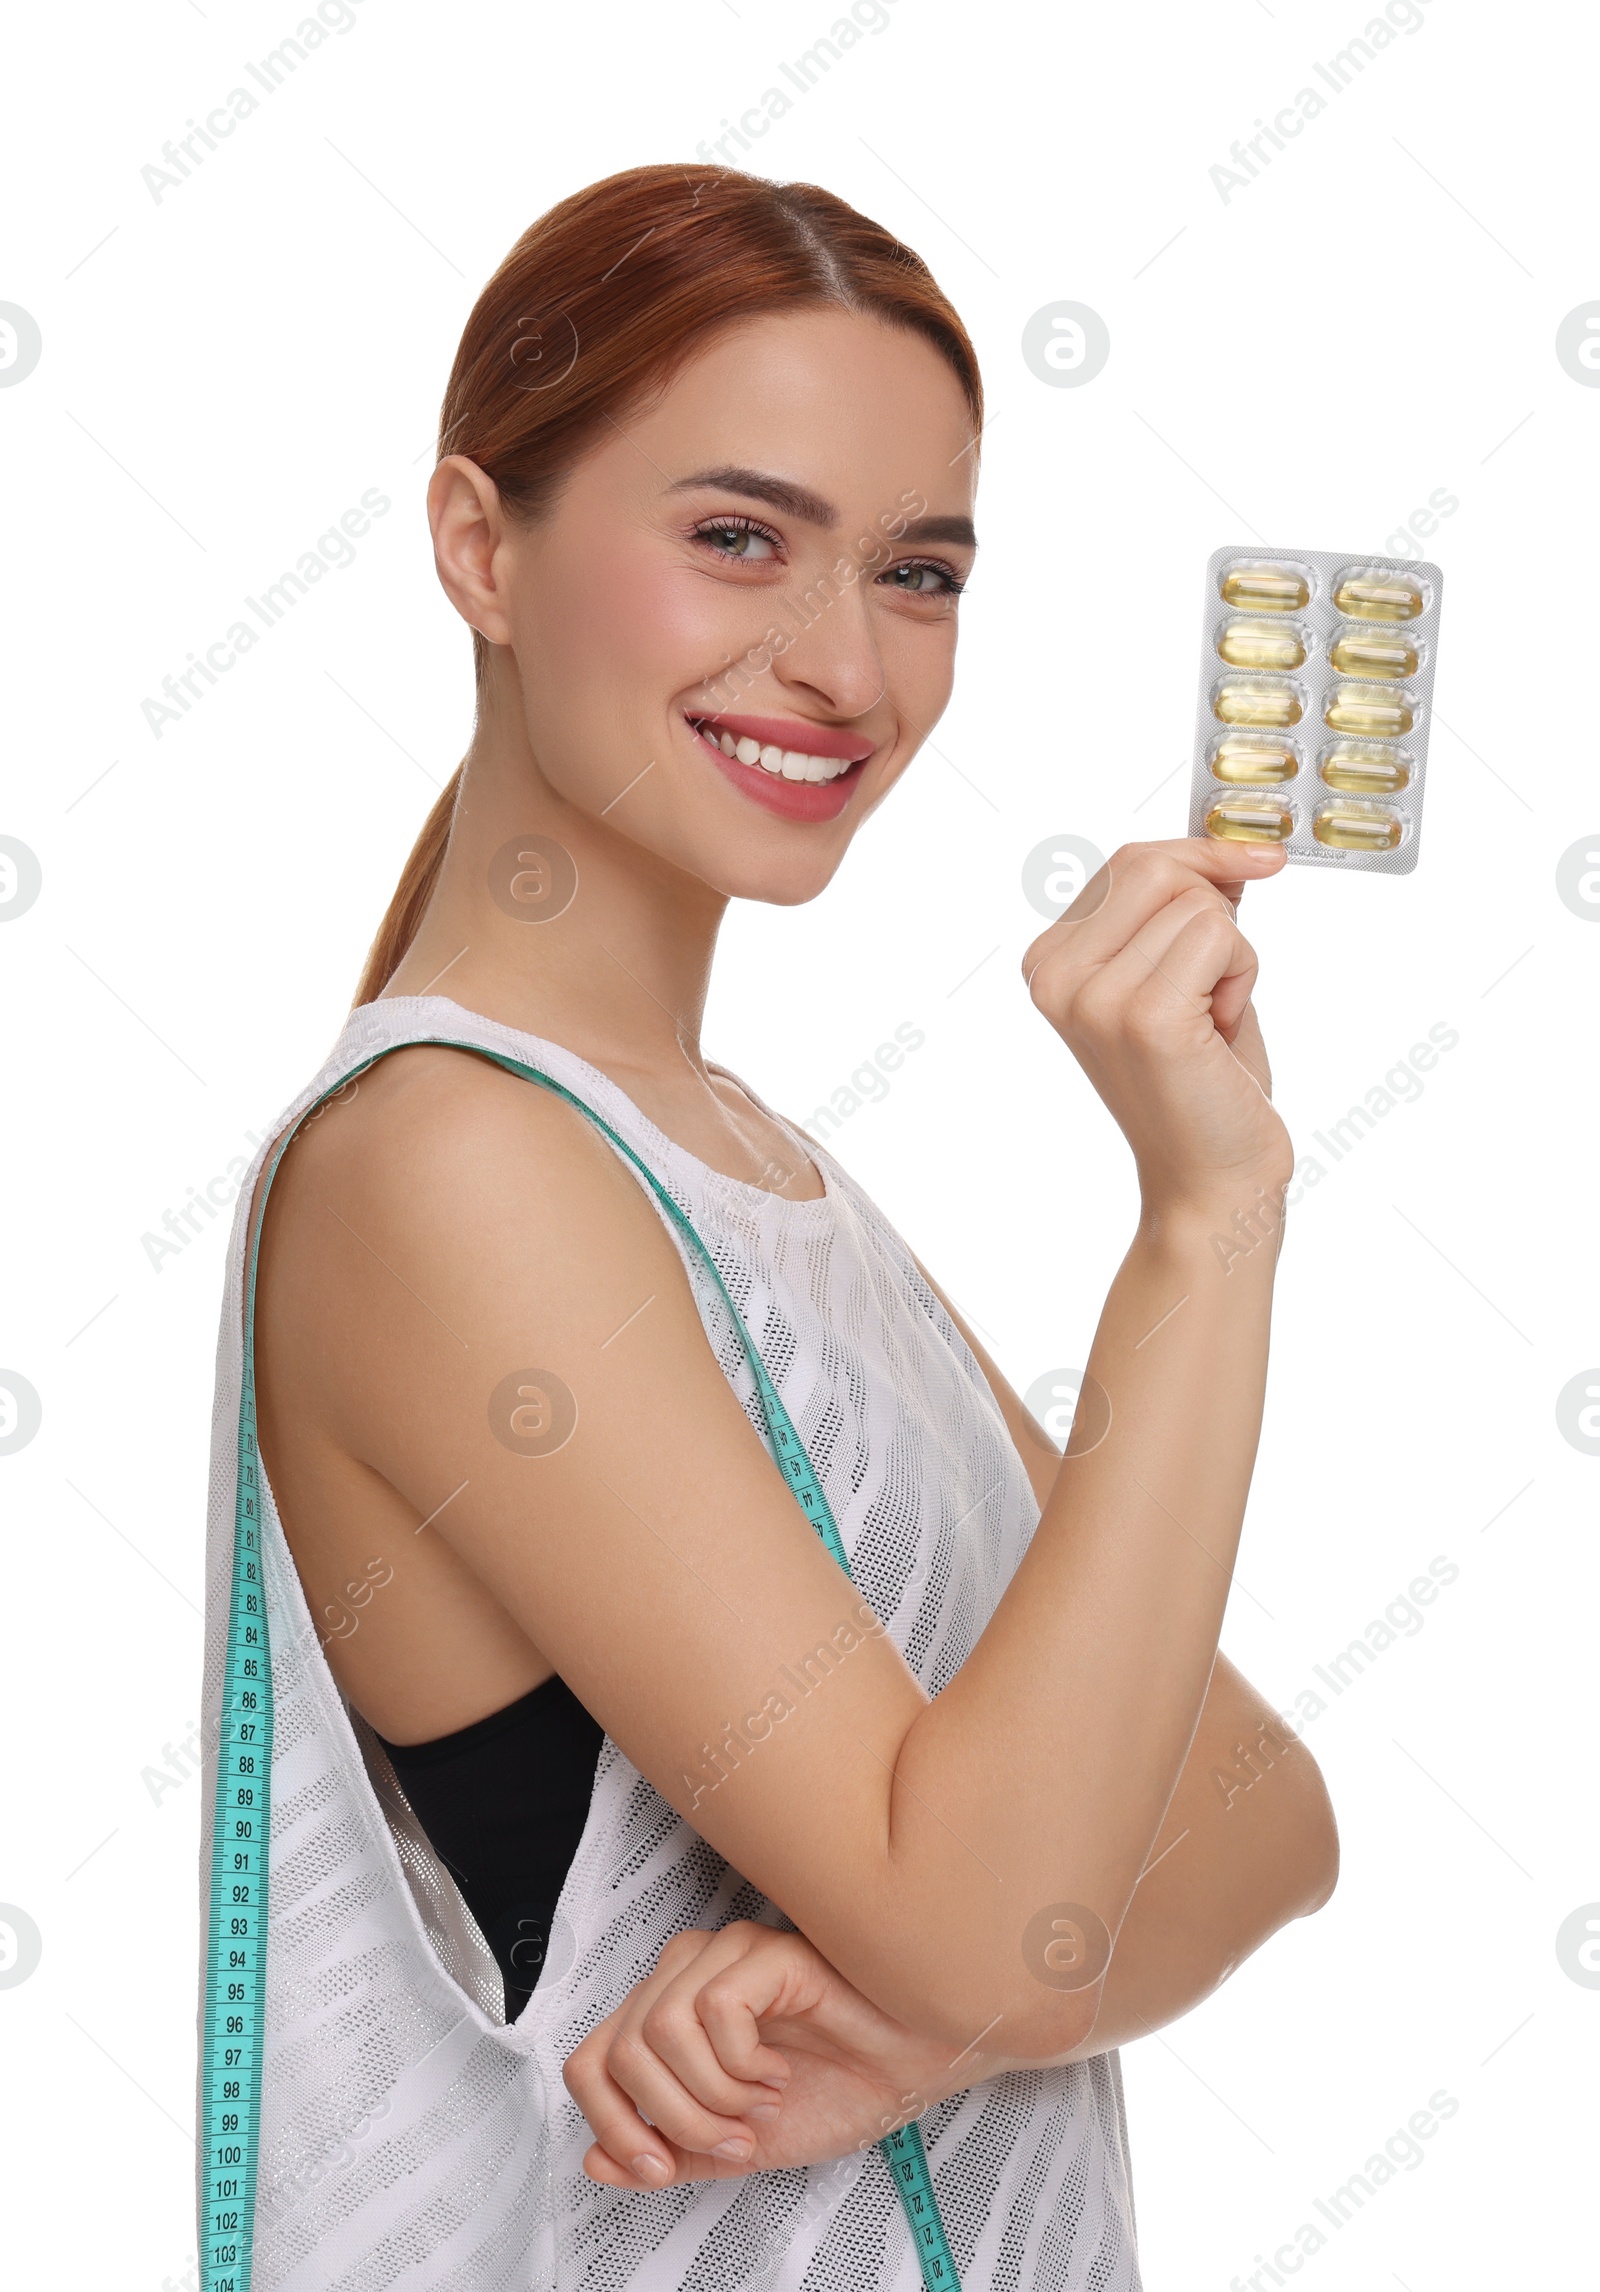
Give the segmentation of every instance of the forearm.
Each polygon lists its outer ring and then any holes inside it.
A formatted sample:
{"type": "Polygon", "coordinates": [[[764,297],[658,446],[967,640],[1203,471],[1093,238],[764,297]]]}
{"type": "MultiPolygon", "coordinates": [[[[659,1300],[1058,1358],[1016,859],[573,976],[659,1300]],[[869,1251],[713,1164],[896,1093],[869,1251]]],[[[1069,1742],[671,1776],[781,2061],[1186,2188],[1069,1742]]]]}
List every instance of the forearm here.
{"type": "Polygon", "coordinates": [[[1339,1871],[1337,1830],[1323,1779],[1310,1752],[1219,1656],[1218,1671],[1187,1763],[1121,1928],[1089,2036],[1063,2059],[1082,2059],[1145,2036],[1192,2010],[1282,1926],[1323,1906],[1339,1871]]]}
{"type": "MultiPolygon", "coordinates": [[[[1187,1760],[1116,1941],[1106,1979],[1091,1993],[1095,2019],[1089,2035],[1051,2061],[1080,2060],[1148,2035],[1193,2009],[1284,1924],[1322,1907],[1338,1874],[1338,1832],[1323,1779],[1311,1753],[1225,1657],[1219,1654],[1187,1760]]],[[[975,2051],[940,2063],[935,2077],[923,2079],[923,2102],[1010,2070],[1041,2066],[1038,2057],[1014,2058],[987,2048],[1004,2044],[999,2028],[975,2051]]],[[[885,2073],[912,2072],[921,2064],[908,2052],[907,2059],[885,2058],[885,2073]]]]}
{"type": "Polygon", "coordinates": [[[676,1937],[616,2018],[590,2037],[568,2065],[568,2083],[607,2152],[593,2151],[586,2170],[628,2186],[645,2185],[634,2166],[641,2146],[653,2150],[660,2133],[694,2155],[665,2155],[674,2177],[813,2163],[866,2146],[943,2098],[1007,2073],[1075,2062],[1147,2034],[1191,2008],[1285,1921],[1319,1907],[1337,1876],[1337,1840],[1327,1796],[1311,1755],[1224,1657],[1218,1656],[1188,1759],[1117,1940],[1108,1976],[1093,1999],[1094,2027],[1082,2041],[1052,2057],[1006,2055],[1001,2028],[959,2047],[895,2023],[847,1984],[804,1937],[746,1924],[676,1937]],[[682,1969],[696,1995],[678,2008],[701,2042],[709,2033],[721,2061],[672,2041],[667,2021],[649,2038],[646,2008],[662,2015],[663,1989],[682,1969]],[[770,2088],[728,2082],[761,2075],[734,2009],[734,1995],[753,2018],[752,2034],[787,2063],[790,2077],[775,2123],[770,2088]],[[689,2091],[663,2081],[659,2044],[689,2080],[689,2091]],[[731,2134],[749,2151],[740,2162],[716,2165],[731,2134]],[[765,2122],[737,2117],[755,2099],[767,2104],[765,2122]],[[638,2119],[626,2096],[648,2103],[653,2131],[638,2119]],[[736,1985],[714,2002],[706,1975],[736,1985]],[[615,2041],[630,2034],[645,2041],[633,2050],[615,2041]]]}
{"type": "MultiPolygon", "coordinates": [[[[1023,2058],[1082,2040],[1085,2005],[1024,1956],[1029,1921],[1056,1904],[1082,1905],[1111,1934],[1121,1927],[1189,1750],[1210,1677],[1259,1433],[1275,1253],[1272,1239],[1225,1267],[1210,1238],[1232,1222],[1219,1210],[1142,1226],[1112,1286],[1091,1354],[1080,1417],[1029,1550],[966,1665],[909,1730],[896,1765],[891,1811],[891,1877],[910,1901],[940,1902],[939,2029],[962,2043],[996,2022],[991,2043],[1023,2058]]],[[[914,1950],[897,1952],[897,1977],[876,1966],[862,1986],[898,2019],[927,2021],[929,1973],[914,1950]]]]}

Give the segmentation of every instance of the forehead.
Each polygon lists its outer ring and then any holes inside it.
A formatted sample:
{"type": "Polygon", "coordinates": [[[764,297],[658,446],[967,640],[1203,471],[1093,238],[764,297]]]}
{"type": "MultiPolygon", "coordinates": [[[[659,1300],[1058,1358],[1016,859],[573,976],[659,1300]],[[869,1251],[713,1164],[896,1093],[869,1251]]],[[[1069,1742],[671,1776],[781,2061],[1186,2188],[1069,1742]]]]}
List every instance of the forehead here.
{"type": "Polygon", "coordinates": [[[709,340],[654,401],[624,424],[626,436],[668,484],[700,468],[737,465],[779,472],[813,488],[846,510],[875,509],[914,486],[934,510],[970,510],[975,477],[974,424],[961,384],[943,354],[918,334],[865,315],[829,307],[742,321],[709,340]]]}

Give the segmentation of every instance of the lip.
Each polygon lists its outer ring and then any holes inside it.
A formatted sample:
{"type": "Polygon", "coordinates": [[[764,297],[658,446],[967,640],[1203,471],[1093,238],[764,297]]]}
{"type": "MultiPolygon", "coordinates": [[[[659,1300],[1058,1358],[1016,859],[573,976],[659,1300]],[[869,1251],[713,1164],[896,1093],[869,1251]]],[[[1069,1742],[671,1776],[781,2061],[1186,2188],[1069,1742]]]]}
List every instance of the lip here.
{"type": "Polygon", "coordinates": [[[782,749],[858,763],[870,756],[876,743],[840,728],[831,728],[807,720],[721,713],[693,717],[692,722],[710,724],[735,738],[752,737],[762,746],[775,745],[782,749]]]}
{"type": "Polygon", "coordinates": [[[802,822],[822,822],[836,818],[850,801],[861,778],[863,764],[873,753],[876,744],[844,731],[801,720],[720,714],[683,718],[698,747],[742,796],[779,816],[802,822]],[[826,783],[791,781],[726,756],[716,741],[701,730],[701,726],[793,750],[845,760],[850,768],[826,783]]]}

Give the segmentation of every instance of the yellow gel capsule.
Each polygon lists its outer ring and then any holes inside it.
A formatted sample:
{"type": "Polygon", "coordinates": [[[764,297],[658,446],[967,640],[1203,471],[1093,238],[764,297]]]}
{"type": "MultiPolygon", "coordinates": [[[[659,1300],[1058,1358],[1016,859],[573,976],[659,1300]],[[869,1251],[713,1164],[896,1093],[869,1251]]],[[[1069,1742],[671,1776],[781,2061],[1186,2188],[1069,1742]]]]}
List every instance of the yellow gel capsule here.
{"type": "Polygon", "coordinates": [[[1404,825],[1397,815],[1379,807],[1354,804],[1322,806],[1313,817],[1312,828],[1315,839],[1328,847],[1363,852],[1380,852],[1395,848],[1401,840],[1404,825]]]}
{"type": "Polygon", "coordinates": [[[1226,603],[1250,612],[1286,612],[1298,610],[1310,600],[1309,584],[1301,573],[1291,568],[1271,565],[1247,565],[1230,568],[1221,578],[1220,593],[1226,603]]]}
{"type": "Polygon", "coordinates": [[[1347,632],[1335,640],[1329,651],[1330,664],[1340,673],[1365,678],[1396,679],[1411,675],[1417,669],[1419,657],[1416,648],[1402,634],[1367,631],[1356,633],[1347,632]]]}
{"type": "Polygon", "coordinates": [[[1343,576],[1334,591],[1334,603],[1340,613],[1362,620],[1398,622],[1417,618],[1424,609],[1423,591],[1416,581],[1399,572],[1369,570],[1354,570],[1343,576]]]}
{"type": "Polygon", "coordinates": [[[1227,799],[1213,804],[1205,814],[1204,825],[1207,836],[1223,840],[1248,841],[1286,841],[1293,832],[1293,815],[1286,807],[1268,800],[1227,799]]]}
{"type": "Polygon", "coordinates": [[[1303,712],[1299,695],[1292,685],[1227,678],[1217,689],[1213,704],[1214,714],[1224,723],[1277,730],[1286,729],[1299,721],[1303,712]]]}
{"type": "Polygon", "coordinates": [[[1416,719],[1411,694],[1339,685],[1329,694],[1324,711],[1325,722],[1334,730],[1371,738],[1396,738],[1411,730],[1416,719]]]}
{"type": "Polygon", "coordinates": [[[1371,796],[1398,794],[1410,783],[1410,763],[1402,753],[1386,749],[1341,744],[1330,750],[1321,760],[1320,775],[1326,785],[1341,792],[1371,796]]]}
{"type": "Polygon", "coordinates": [[[1254,743],[1243,738],[1223,737],[1210,753],[1209,768],[1213,778],[1235,784],[1270,785],[1293,779],[1299,771],[1299,755],[1291,745],[1273,742],[1254,743]]]}
{"type": "Polygon", "coordinates": [[[1300,631],[1292,624],[1273,624],[1241,620],[1228,623],[1219,636],[1216,649],[1221,658],[1233,666],[1245,669],[1290,671],[1302,665],[1307,657],[1307,650],[1300,631]]]}

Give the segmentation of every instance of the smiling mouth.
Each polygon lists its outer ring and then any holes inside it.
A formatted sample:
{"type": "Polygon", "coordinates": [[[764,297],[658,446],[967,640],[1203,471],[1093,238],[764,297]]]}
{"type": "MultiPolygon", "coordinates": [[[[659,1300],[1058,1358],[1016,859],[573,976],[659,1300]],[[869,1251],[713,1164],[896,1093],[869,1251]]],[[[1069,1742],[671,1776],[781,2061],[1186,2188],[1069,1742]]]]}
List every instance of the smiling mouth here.
{"type": "Polygon", "coordinates": [[[685,718],[693,731],[724,758],[777,780],[823,786],[858,772],[872,752],[874,744],[817,727],[818,734],[832,746],[844,747],[848,754],[823,754],[756,738],[752,732],[739,730],[736,722],[691,715],[685,718]]]}

